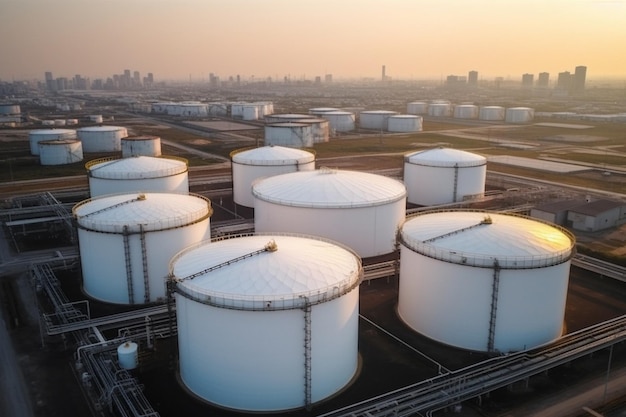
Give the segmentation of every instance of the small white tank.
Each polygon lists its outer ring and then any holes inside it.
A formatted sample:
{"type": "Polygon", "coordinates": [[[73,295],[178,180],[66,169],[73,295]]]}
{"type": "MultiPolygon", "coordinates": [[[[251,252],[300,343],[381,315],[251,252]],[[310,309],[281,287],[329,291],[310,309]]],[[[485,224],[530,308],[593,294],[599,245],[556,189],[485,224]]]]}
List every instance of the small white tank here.
{"type": "Polygon", "coordinates": [[[103,121],[103,116],[101,115],[88,115],[89,121],[96,123],[102,123],[103,121]]]}
{"type": "Polygon", "coordinates": [[[454,118],[465,119],[474,119],[478,118],[479,110],[478,106],[470,104],[461,104],[454,107],[454,118]]]}
{"type": "Polygon", "coordinates": [[[264,131],[265,135],[264,140],[264,145],[276,145],[297,148],[301,148],[312,147],[314,143],[311,125],[303,123],[289,122],[284,123],[278,123],[266,125],[264,131]]]}
{"type": "Polygon", "coordinates": [[[347,132],[355,130],[355,123],[356,117],[354,113],[345,111],[330,111],[319,114],[319,116],[329,121],[329,124],[331,131],[340,132],[347,132]]]}
{"type": "Polygon", "coordinates": [[[61,127],[66,126],[66,120],[64,119],[55,119],[54,122],[54,126],[61,127]]]}
{"type": "Polygon", "coordinates": [[[407,114],[409,115],[393,115],[388,118],[388,126],[387,130],[390,132],[413,132],[422,131],[423,120],[422,116],[407,114]]]}
{"type": "Polygon", "coordinates": [[[481,106],[479,112],[479,119],[487,121],[499,121],[504,120],[505,116],[505,108],[500,106],[481,106]]]}
{"type": "Polygon", "coordinates": [[[79,251],[81,259],[83,290],[90,297],[105,302],[117,304],[141,304],[164,301],[166,296],[166,280],[170,259],[179,251],[188,246],[210,238],[210,217],[212,213],[210,201],[202,196],[164,193],[138,193],[109,195],[83,201],[74,206],[72,211],[78,228],[79,251]]]}
{"type": "Polygon", "coordinates": [[[67,119],[66,121],[66,125],[71,126],[69,125],[73,126],[78,125],[79,122],[78,119],[67,119]]]}
{"type": "Polygon", "coordinates": [[[117,348],[118,360],[119,367],[123,369],[128,370],[136,369],[138,365],[138,347],[137,343],[128,341],[124,343],[117,348]]]}
{"type": "Polygon", "coordinates": [[[142,135],[138,136],[128,136],[121,139],[122,156],[123,158],[139,156],[147,156],[156,157],[161,156],[161,138],[157,136],[147,135],[142,135]]]}
{"type": "Polygon", "coordinates": [[[428,113],[429,116],[438,117],[447,117],[451,116],[452,112],[452,105],[449,103],[437,102],[429,104],[428,113]]]}
{"type": "Polygon", "coordinates": [[[30,149],[31,155],[39,155],[39,142],[44,141],[56,140],[73,139],[77,139],[77,134],[76,130],[70,129],[40,129],[38,130],[33,130],[29,132],[29,139],[30,149]]]}
{"type": "Polygon", "coordinates": [[[313,138],[313,143],[323,143],[329,141],[330,133],[330,125],[328,120],[321,118],[308,118],[299,120],[298,123],[306,124],[311,126],[311,131],[313,138]]]}
{"type": "Polygon", "coordinates": [[[76,139],[56,139],[58,140],[40,141],[39,145],[40,165],[63,165],[70,164],[82,161],[83,159],[82,143],[76,139]]]}
{"type": "Polygon", "coordinates": [[[121,150],[121,139],[128,136],[127,128],[123,127],[115,126],[96,126],[94,127],[85,127],[77,129],[77,134],[83,145],[83,151],[87,153],[94,152],[113,152],[121,150]]]}
{"type": "Polygon", "coordinates": [[[315,170],[315,155],[309,151],[279,146],[266,146],[262,147],[231,152],[232,168],[233,192],[234,202],[245,207],[254,208],[254,198],[252,194],[252,185],[256,180],[290,172],[315,170]]]}
{"type": "Polygon", "coordinates": [[[528,123],[532,121],[534,117],[534,109],[526,107],[515,107],[506,109],[505,120],[508,123],[514,123],[519,124],[528,123]]]}
{"type": "Polygon", "coordinates": [[[369,111],[364,111],[360,112],[359,119],[359,126],[364,129],[387,130],[388,126],[388,121],[389,117],[393,116],[398,114],[398,112],[386,110],[373,110],[369,111]]]}
{"type": "Polygon", "coordinates": [[[242,111],[242,116],[243,120],[250,121],[259,119],[259,108],[257,105],[251,104],[249,105],[244,105],[242,111]]]}
{"type": "Polygon", "coordinates": [[[418,115],[423,114],[428,114],[428,107],[429,107],[428,103],[424,102],[418,102],[420,101],[416,102],[411,102],[407,104],[407,113],[410,114],[418,115]]]}

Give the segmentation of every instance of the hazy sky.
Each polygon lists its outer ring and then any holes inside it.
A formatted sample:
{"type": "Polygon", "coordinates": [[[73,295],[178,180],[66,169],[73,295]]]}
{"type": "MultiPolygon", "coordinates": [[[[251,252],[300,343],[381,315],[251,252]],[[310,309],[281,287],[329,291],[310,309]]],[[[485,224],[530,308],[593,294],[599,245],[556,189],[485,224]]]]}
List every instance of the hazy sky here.
{"type": "Polygon", "coordinates": [[[382,64],[390,77],[408,79],[441,78],[451,74],[466,75],[469,70],[478,70],[480,78],[491,79],[496,76],[520,80],[523,73],[549,72],[553,80],[560,71],[573,71],[576,65],[587,65],[587,80],[608,76],[626,79],[626,0],[246,0],[0,0],[0,78],[4,81],[35,78],[42,79],[44,71],[52,71],[55,77],[70,77],[79,74],[93,79],[107,77],[127,70],[154,73],[155,79],[208,79],[209,72],[225,78],[239,74],[245,78],[282,77],[289,74],[292,79],[311,79],[331,72],[335,78],[356,77],[380,78],[382,64]]]}

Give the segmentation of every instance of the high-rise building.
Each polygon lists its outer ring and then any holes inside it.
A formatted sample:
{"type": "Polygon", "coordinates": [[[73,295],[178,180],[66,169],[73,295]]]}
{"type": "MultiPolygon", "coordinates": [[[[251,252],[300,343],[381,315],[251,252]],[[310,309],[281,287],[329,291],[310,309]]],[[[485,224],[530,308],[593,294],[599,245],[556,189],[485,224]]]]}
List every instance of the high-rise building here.
{"type": "Polygon", "coordinates": [[[585,88],[586,74],[587,66],[578,66],[575,68],[575,72],[571,82],[571,90],[574,92],[582,92],[585,88]]]}
{"type": "Polygon", "coordinates": [[[384,64],[382,67],[382,76],[381,80],[384,81],[386,81],[386,67],[384,64]]]}
{"type": "Polygon", "coordinates": [[[468,72],[468,85],[475,86],[478,84],[478,72],[474,70],[468,72]]]}
{"type": "Polygon", "coordinates": [[[549,73],[545,72],[542,72],[538,74],[537,87],[542,88],[547,88],[549,85],[549,73]]]}
{"type": "Polygon", "coordinates": [[[527,89],[531,89],[533,86],[534,79],[534,75],[529,73],[526,73],[522,75],[522,88],[527,89]]]}
{"type": "Polygon", "coordinates": [[[324,82],[327,83],[332,83],[333,76],[331,75],[333,74],[325,74],[324,82]]]}
{"type": "Polygon", "coordinates": [[[53,77],[53,76],[52,72],[45,72],[45,76],[46,90],[49,91],[56,91],[56,83],[53,77]]]}
{"type": "Polygon", "coordinates": [[[559,72],[557,82],[556,89],[564,91],[569,91],[571,84],[571,75],[569,71],[559,72]]]}

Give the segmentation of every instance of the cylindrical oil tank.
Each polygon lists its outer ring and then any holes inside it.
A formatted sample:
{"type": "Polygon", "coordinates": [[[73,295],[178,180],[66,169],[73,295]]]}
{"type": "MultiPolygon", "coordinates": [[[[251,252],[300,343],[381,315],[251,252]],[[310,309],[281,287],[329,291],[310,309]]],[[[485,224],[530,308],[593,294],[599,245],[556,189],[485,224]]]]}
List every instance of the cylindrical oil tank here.
{"type": "Polygon", "coordinates": [[[501,106],[481,106],[479,112],[479,119],[487,121],[499,121],[504,120],[505,116],[505,108],[501,106]]]}
{"type": "Polygon", "coordinates": [[[102,158],[90,161],[86,165],[88,173],[90,193],[91,197],[120,193],[139,192],[164,192],[185,194],[189,192],[188,171],[188,163],[186,159],[171,156],[157,157],[139,156],[126,158],[102,158]]]}
{"type": "Polygon", "coordinates": [[[66,125],[71,125],[73,126],[78,125],[79,122],[78,119],[67,119],[66,121],[66,125]]]}
{"type": "Polygon", "coordinates": [[[255,230],[261,232],[278,232],[301,233],[321,236],[340,242],[356,251],[362,257],[370,257],[390,253],[394,250],[398,227],[405,220],[406,202],[406,189],[402,183],[394,179],[370,173],[324,168],[318,170],[288,173],[262,179],[253,184],[255,230]]]}
{"type": "Polygon", "coordinates": [[[117,350],[118,358],[118,362],[119,366],[123,369],[130,370],[137,368],[138,364],[138,345],[134,342],[128,341],[118,346],[117,350]]]}
{"type": "Polygon", "coordinates": [[[264,145],[275,145],[298,148],[313,147],[313,138],[312,129],[310,125],[302,123],[290,122],[286,122],[284,123],[277,123],[265,125],[264,132],[264,145]]]}
{"type": "Polygon", "coordinates": [[[454,118],[465,119],[474,119],[478,118],[479,110],[478,106],[470,104],[461,104],[454,107],[454,118]]]}
{"type": "Polygon", "coordinates": [[[233,103],[229,103],[231,117],[238,118],[242,118],[243,116],[243,107],[249,103],[235,102],[233,103]]]}
{"type": "Polygon", "coordinates": [[[409,327],[430,338],[449,345],[471,350],[504,353],[529,349],[554,341],[562,335],[571,256],[573,255],[575,240],[572,234],[557,226],[520,216],[472,211],[439,211],[424,213],[408,219],[400,230],[400,273],[398,314],[409,327]]]}
{"type": "Polygon", "coordinates": [[[407,104],[407,113],[409,114],[413,114],[417,115],[422,114],[428,114],[428,108],[429,106],[427,102],[422,102],[416,101],[418,102],[411,102],[407,104]]]}
{"type": "Polygon", "coordinates": [[[393,115],[388,118],[388,125],[387,130],[390,132],[414,132],[421,131],[422,129],[423,120],[422,116],[415,115],[409,114],[399,114],[397,115],[393,115]]]}
{"type": "Polygon", "coordinates": [[[40,141],[39,144],[40,165],[61,165],[70,164],[82,161],[83,159],[82,143],[77,139],[54,139],[56,140],[40,141]]]}
{"type": "Polygon", "coordinates": [[[33,130],[29,132],[29,139],[30,151],[31,155],[39,155],[39,142],[44,141],[56,140],[73,139],[77,139],[77,134],[76,130],[70,129],[39,129],[37,130],[33,130]]]}
{"type": "Polygon", "coordinates": [[[265,122],[269,124],[275,123],[292,122],[299,122],[305,119],[315,119],[316,116],[309,114],[303,114],[288,113],[284,114],[274,114],[268,115],[264,117],[265,122]]]}
{"type": "Polygon", "coordinates": [[[486,158],[480,155],[460,150],[445,148],[437,148],[404,155],[404,182],[407,188],[407,201],[413,204],[426,206],[451,203],[461,201],[471,196],[482,196],[485,190],[486,172],[486,158]]]}
{"type": "Polygon", "coordinates": [[[309,114],[314,116],[317,117],[322,117],[323,114],[331,112],[339,111],[342,109],[331,107],[315,107],[317,108],[313,108],[309,109],[309,114]]]}
{"type": "Polygon", "coordinates": [[[66,126],[66,120],[64,119],[55,119],[54,122],[54,126],[61,127],[66,126]]]}
{"type": "Polygon", "coordinates": [[[121,139],[128,136],[127,130],[125,127],[115,126],[91,126],[77,129],[77,134],[83,145],[83,151],[87,153],[92,152],[113,152],[121,150],[121,139]]]}
{"type": "Polygon", "coordinates": [[[303,408],[331,397],[349,384],[356,376],[358,369],[358,287],[363,275],[360,259],[353,251],[334,242],[314,237],[273,234],[269,235],[252,235],[201,243],[186,249],[175,256],[170,263],[170,278],[175,284],[180,379],[186,388],[198,397],[217,406],[240,411],[269,413],[303,408]]]}
{"type": "Polygon", "coordinates": [[[232,168],[233,194],[234,202],[245,207],[254,208],[254,198],[251,191],[253,183],[259,179],[286,173],[300,171],[310,171],[315,169],[315,156],[311,151],[279,146],[266,146],[257,148],[231,152],[232,168]]]}
{"type": "Polygon", "coordinates": [[[387,130],[389,117],[393,116],[398,114],[398,112],[386,110],[369,110],[360,112],[359,127],[366,129],[387,130]]]}
{"type": "Polygon", "coordinates": [[[151,135],[140,135],[136,136],[128,136],[121,139],[122,157],[124,158],[138,156],[147,156],[156,157],[161,156],[161,141],[160,137],[151,135]]]}
{"type": "Polygon", "coordinates": [[[44,126],[54,126],[54,120],[43,120],[42,119],[41,124],[44,126]]]}
{"type": "Polygon", "coordinates": [[[90,122],[97,123],[102,123],[103,121],[103,116],[101,115],[89,115],[88,117],[90,122]]]}
{"type": "Polygon", "coordinates": [[[347,132],[355,130],[355,123],[356,117],[354,113],[345,111],[330,111],[318,115],[329,121],[329,126],[332,131],[339,132],[347,132]]]}
{"type": "Polygon", "coordinates": [[[259,108],[257,105],[251,104],[249,105],[244,105],[242,111],[242,116],[243,120],[249,121],[254,120],[258,120],[259,118],[259,108]]]}
{"type": "Polygon", "coordinates": [[[166,297],[166,280],[170,259],[178,252],[188,246],[210,238],[210,218],[212,211],[210,201],[200,195],[160,193],[120,194],[104,196],[83,201],[74,206],[73,213],[77,225],[84,291],[88,296],[101,301],[117,304],[141,304],[164,301],[166,297]]]}
{"type": "Polygon", "coordinates": [[[321,118],[308,118],[299,120],[298,123],[306,124],[311,126],[311,133],[313,137],[313,143],[323,143],[329,141],[330,133],[330,125],[328,120],[321,118]]]}
{"type": "Polygon", "coordinates": [[[506,123],[520,123],[518,124],[528,123],[532,121],[534,117],[534,109],[526,107],[514,107],[506,109],[505,118],[506,123]]]}
{"type": "Polygon", "coordinates": [[[448,117],[452,115],[452,105],[449,103],[438,102],[429,104],[428,111],[428,116],[439,117],[448,117]]]}

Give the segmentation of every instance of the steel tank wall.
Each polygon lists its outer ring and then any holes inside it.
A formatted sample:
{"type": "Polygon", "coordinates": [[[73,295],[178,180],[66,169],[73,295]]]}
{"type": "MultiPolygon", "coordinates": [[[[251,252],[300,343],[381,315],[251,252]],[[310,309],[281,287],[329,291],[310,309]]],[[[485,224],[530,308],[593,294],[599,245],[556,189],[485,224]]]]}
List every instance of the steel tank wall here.
{"type": "Polygon", "coordinates": [[[77,139],[77,134],[76,130],[70,129],[41,129],[39,130],[33,130],[29,132],[29,139],[30,151],[31,155],[39,155],[39,142],[44,141],[54,140],[73,139],[77,139]]]}
{"type": "Polygon", "coordinates": [[[274,145],[298,148],[311,147],[313,146],[313,136],[311,126],[303,123],[278,123],[276,124],[266,125],[264,131],[265,136],[264,141],[264,145],[274,145]]]}
{"type": "Polygon", "coordinates": [[[378,111],[364,111],[360,113],[359,124],[361,128],[370,129],[387,130],[388,126],[388,120],[390,116],[396,115],[399,113],[392,111],[385,111],[382,110],[378,111]]]}
{"type": "Polygon", "coordinates": [[[479,111],[479,119],[482,120],[493,121],[497,121],[504,120],[505,116],[505,111],[504,107],[498,106],[482,106],[479,111]]]}
{"type": "Polygon", "coordinates": [[[129,136],[121,139],[122,158],[138,156],[148,156],[157,157],[161,155],[161,138],[157,136],[129,136]]]}
{"type": "Polygon", "coordinates": [[[328,120],[321,118],[311,118],[309,119],[303,119],[298,121],[298,123],[306,124],[311,126],[311,133],[313,137],[313,143],[321,143],[328,142],[330,134],[329,124],[328,120]]]}
{"type": "Polygon", "coordinates": [[[20,105],[12,104],[0,104],[0,115],[17,115],[21,114],[21,109],[20,105]]]}
{"type": "Polygon", "coordinates": [[[388,122],[388,126],[387,130],[390,132],[414,132],[422,130],[422,123],[423,121],[421,116],[413,115],[395,115],[389,117],[388,122]]]}
{"type": "Polygon", "coordinates": [[[79,140],[73,139],[61,140],[43,141],[39,142],[40,165],[59,165],[70,164],[82,161],[83,159],[82,143],[79,140]]]}
{"type": "MultiPolygon", "coordinates": [[[[449,263],[416,253],[402,244],[400,254],[401,258],[398,311],[399,316],[408,326],[430,338],[446,344],[470,350],[488,351],[494,270],[490,268],[481,268],[449,263]]],[[[570,261],[561,264],[544,268],[528,269],[501,269],[499,279],[497,316],[495,326],[494,351],[507,352],[529,349],[555,340],[562,334],[570,261]]]]}
{"type": "Polygon", "coordinates": [[[374,206],[347,208],[301,207],[277,204],[263,200],[255,196],[254,205],[255,212],[254,219],[256,232],[278,232],[299,233],[320,236],[339,242],[351,248],[361,257],[370,257],[390,253],[395,249],[396,233],[405,218],[406,203],[405,199],[374,206]]]}
{"type": "Polygon", "coordinates": [[[449,117],[452,113],[452,108],[451,104],[447,103],[431,103],[428,108],[428,115],[435,117],[449,117]]]}
{"type": "Polygon", "coordinates": [[[407,111],[405,111],[409,114],[413,114],[417,115],[422,114],[428,114],[428,110],[429,106],[428,103],[424,102],[411,102],[407,104],[407,111]]]}
{"type": "MultiPolygon", "coordinates": [[[[301,408],[305,407],[304,384],[304,313],[301,309],[274,311],[249,311],[231,310],[202,304],[176,294],[180,371],[181,380],[190,391],[213,404],[232,409],[256,412],[268,412],[301,408]]],[[[334,394],[350,382],[356,373],[358,365],[358,287],[347,294],[328,302],[311,306],[311,402],[318,402],[334,394]]]]}
{"type": "Polygon", "coordinates": [[[356,117],[353,113],[341,111],[332,111],[319,114],[319,116],[327,120],[331,129],[338,132],[346,132],[355,130],[355,123],[356,117]]]}
{"type": "Polygon", "coordinates": [[[275,123],[294,122],[299,122],[305,119],[316,119],[316,116],[309,114],[296,114],[289,113],[285,114],[274,114],[268,115],[264,117],[265,122],[269,124],[275,123]]]}
{"type": "Polygon", "coordinates": [[[103,121],[103,116],[101,115],[88,115],[89,121],[96,123],[102,123],[103,121]]]}
{"type": "Polygon", "coordinates": [[[454,111],[454,118],[467,119],[473,119],[478,118],[479,110],[478,106],[466,104],[467,105],[459,105],[455,106],[454,111]]]}
{"type": "Polygon", "coordinates": [[[259,118],[259,107],[256,105],[245,105],[247,106],[243,106],[242,115],[243,120],[248,120],[246,121],[254,120],[258,120],[259,118]]]}
{"type": "Polygon", "coordinates": [[[108,126],[106,127],[82,128],[77,130],[77,134],[83,145],[83,151],[87,153],[94,152],[113,152],[121,150],[121,139],[128,136],[127,128],[121,127],[108,126]]]}
{"type": "Polygon", "coordinates": [[[534,117],[534,109],[526,107],[516,107],[512,108],[507,108],[505,114],[505,121],[508,123],[528,123],[532,121],[534,117]]]}
{"type": "Polygon", "coordinates": [[[407,201],[413,204],[427,206],[462,201],[465,196],[480,194],[484,194],[486,178],[486,164],[478,166],[462,167],[447,166],[445,167],[418,165],[404,161],[404,180],[407,190],[407,201]]]}

